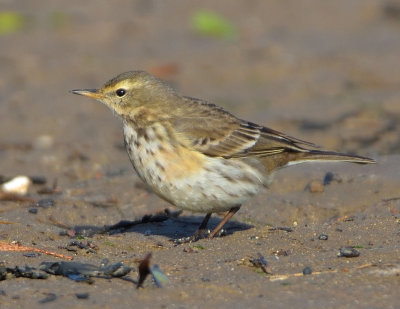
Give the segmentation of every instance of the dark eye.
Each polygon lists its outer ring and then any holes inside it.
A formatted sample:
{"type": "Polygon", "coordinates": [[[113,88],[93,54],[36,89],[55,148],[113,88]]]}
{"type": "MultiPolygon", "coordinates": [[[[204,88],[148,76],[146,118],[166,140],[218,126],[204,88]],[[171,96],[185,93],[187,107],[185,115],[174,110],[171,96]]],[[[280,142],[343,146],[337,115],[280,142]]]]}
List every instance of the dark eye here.
{"type": "Polygon", "coordinates": [[[117,96],[121,97],[125,95],[126,94],[126,90],[121,88],[117,90],[116,91],[117,96]]]}

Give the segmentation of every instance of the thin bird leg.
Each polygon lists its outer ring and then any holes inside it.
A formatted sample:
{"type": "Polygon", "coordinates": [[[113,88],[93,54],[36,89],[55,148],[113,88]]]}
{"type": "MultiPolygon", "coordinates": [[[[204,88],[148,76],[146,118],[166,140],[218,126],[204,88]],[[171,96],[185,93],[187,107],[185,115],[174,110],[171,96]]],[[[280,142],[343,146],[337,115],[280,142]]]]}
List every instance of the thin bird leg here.
{"type": "Polygon", "coordinates": [[[210,239],[214,237],[222,228],[226,223],[240,208],[240,206],[235,206],[237,207],[232,207],[225,216],[214,230],[209,234],[208,238],[210,239]]]}
{"type": "Polygon", "coordinates": [[[195,241],[203,237],[204,237],[205,231],[209,220],[212,214],[211,212],[209,213],[207,213],[199,227],[195,233],[190,237],[190,241],[195,241]]]}
{"type": "Polygon", "coordinates": [[[212,214],[211,212],[209,213],[207,213],[198,229],[198,230],[202,230],[206,229],[208,222],[212,214]]]}

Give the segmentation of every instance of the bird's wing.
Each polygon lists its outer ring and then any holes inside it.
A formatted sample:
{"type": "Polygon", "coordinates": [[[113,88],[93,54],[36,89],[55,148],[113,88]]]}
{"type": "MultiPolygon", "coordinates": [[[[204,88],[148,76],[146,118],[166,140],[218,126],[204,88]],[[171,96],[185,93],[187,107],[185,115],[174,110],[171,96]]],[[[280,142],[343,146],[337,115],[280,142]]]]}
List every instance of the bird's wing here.
{"type": "Polygon", "coordinates": [[[250,157],[254,156],[261,157],[289,151],[298,151],[302,152],[309,151],[301,146],[317,147],[315,145],[286,135],[280,132],[249,122],[241,120],[222,109],[214,105],[200,100],[189,98],[185,98],[185,114],[180,116],[173,120],[173,125],[178,138],[191,148],[210,156],[229,157],[250,157]]]}

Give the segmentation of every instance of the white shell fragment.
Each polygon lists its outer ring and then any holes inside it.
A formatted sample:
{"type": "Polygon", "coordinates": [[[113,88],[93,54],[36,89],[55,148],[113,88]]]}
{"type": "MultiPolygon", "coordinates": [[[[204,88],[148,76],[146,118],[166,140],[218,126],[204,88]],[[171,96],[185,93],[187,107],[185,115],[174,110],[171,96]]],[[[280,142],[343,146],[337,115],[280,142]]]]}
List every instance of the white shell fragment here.
{"type": "Polygon", "coordinates": [[[3,192],[16,194],[23,195],[27,194],[31,181],[29,177],[25,176],[18,176],[5,183],[3,183],[1,187],[3,192]]]}

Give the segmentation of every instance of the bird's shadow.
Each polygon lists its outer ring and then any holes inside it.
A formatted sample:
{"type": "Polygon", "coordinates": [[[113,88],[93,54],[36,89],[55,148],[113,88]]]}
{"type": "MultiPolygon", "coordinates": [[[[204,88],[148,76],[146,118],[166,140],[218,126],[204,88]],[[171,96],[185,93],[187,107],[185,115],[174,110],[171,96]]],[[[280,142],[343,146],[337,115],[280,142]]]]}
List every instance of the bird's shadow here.
{"type": "MultiPolygon", "coordinates": [[[[115,224],[106,226],[84,225],[78,225],[71,228],[69,232],[76,236],[90,237],[96,234],[107,234],[112,235],[130,232],[139,233],[146,236],[157,235],[163,236],[172,239],[178,239],[192,236],[196,232],[204,217],[194,215],[190,216],[175,217],[165,214],[156,214],[154,215],[147,215],[140,219],[131,221],[123,220],[115,224]]],[[[252,226],[248,224],[235,221],[230,221],[225,224],[223,235],[229,235],[235,232],[250,229],[252,226]]],[[[217,226],[221,219],[217,218],[211,217],[207,227],[211,230],[217,226]]]]}

